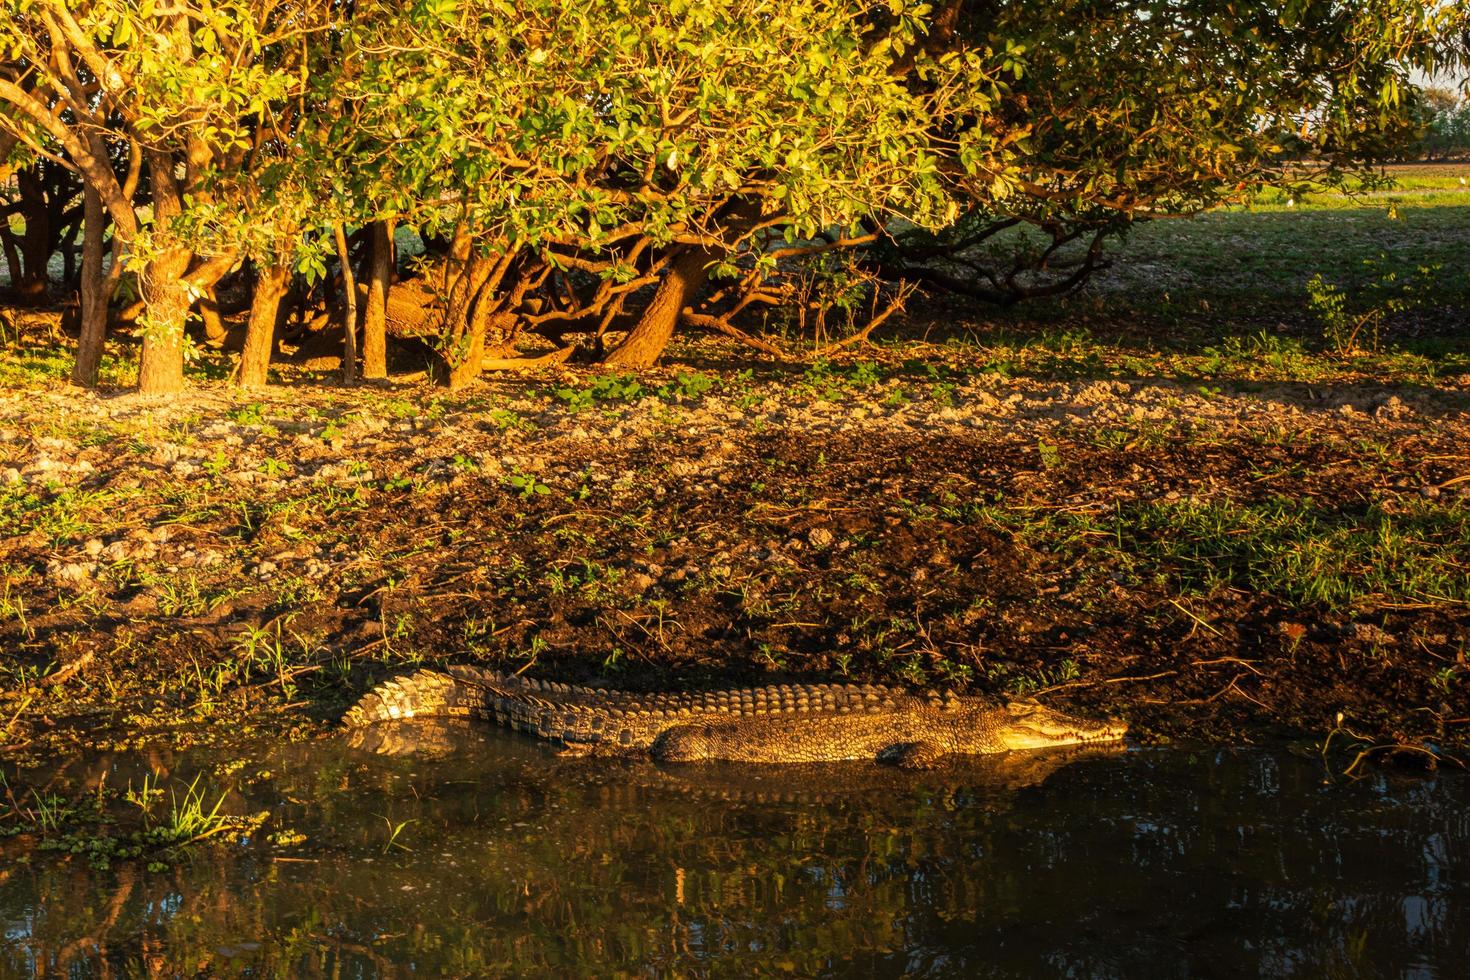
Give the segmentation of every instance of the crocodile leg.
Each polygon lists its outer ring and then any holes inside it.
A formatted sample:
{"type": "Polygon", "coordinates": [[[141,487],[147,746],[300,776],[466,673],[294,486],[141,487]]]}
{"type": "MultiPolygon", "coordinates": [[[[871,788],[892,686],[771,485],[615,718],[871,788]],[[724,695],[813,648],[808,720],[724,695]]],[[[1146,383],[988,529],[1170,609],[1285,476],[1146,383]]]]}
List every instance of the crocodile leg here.
{"type": "Polygon", "coordinates": [[[934,742],[924,741],[916,741],[896,744],[885,749],[877,755],[879,761],[890,762],[905,770],[918,770],[935,768],[941,759],[949,754],[942,746],[934,742]]]}

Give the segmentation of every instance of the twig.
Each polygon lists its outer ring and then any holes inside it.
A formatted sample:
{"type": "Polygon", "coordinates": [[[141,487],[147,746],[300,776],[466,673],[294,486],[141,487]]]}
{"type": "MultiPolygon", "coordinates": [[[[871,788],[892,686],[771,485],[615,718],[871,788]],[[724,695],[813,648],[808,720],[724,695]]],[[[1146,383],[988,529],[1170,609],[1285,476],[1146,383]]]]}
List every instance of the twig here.
{"type": "MultiPolygon", "coordinates": [[[[1224,635],[1223,633],[1193,613],[1171,597],[1168,601],[1192,620],[1196,623],[1196,627],[1201,626],[1218,636],[1224,635]]],[[[1196,629],[1192,629],[1186,638],[1193,635],[1196,629]]]]}
{"type": "Polygon", "coordinates": [[[1148,675],[1111,678],[1089,681],[1075,681],[1044,688],[1035,692],[1036,696],[1060,690],[1121,683],[1149,681],[1179,674],[1178,670],[1171,670],[1148,675]]]}
{"type": "Polygon", "coordinates": [[[22,701],[20,706],[5,725],[3,729],[0,729],[0,736],[8,735],[16,722],[35,700],[35,695],[26,695],[22,701]]]}
{"type": "Polygon", "coordinates": [[[95,659],[95,651],[89,650],[43,679],[48,684],[61,684],[68,680],[95,659]]]}
{"type": "Polygon", "coordinates": [[[1247,700],[1268,711],[1272,710],[1270,707],[1259,700],[1251,696],[1237,686],[1237,682],[1245,675],[1242,674],[1235,677],[1226,685],[1225,691],[1232,690],[1247,700]]]}
{"type": "Polygon", "coordinates": [[[903,310],[906,301],[917,288],[916,284],[904,282],[900,284],[897,294],[884,310],[875,316],[860,331],[841,340],[825,345],[814,352],[814,356],[824,356],[867,341],[872,332],[894,314],[903,310]]]}
{"type": "Polygon", "coordinates": [[[1244,667],[1258,676],[1264,676],[1261,671],[1257,670],[1253,665],[1254,661],[1247,661],[1232,657],[1224,657],[1211,660],[1199,660],[1193,661],[1191,665],[1203,667],[1224,663],[1231,663],[1244,667]]]}

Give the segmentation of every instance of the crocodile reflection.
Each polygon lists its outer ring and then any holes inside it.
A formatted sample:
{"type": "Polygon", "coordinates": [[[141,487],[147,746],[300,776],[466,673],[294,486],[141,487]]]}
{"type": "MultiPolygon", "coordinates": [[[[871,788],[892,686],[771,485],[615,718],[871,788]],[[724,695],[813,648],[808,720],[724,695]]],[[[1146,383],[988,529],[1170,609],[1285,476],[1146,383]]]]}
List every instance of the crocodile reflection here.
{"type": "MultiPolygon", "coordinates": [[[[628,799],[651,789],[676,789],[708,798],[730,801],[814,804],[903,792],[916,787],[969,786],[995,793],[996,800],[1025,787],[1039,785],[1065,765],[1121,755],[1128,751],[1119,743],[1100,743],[972,757],[952,756],[941,766],[916,775],[876,763],[793,763],[775,767],[753,763],[710,763],[698,766],[662,765],[639,759],[589,760],[546,753],[547,778],[555,780],[585,780],[590,772],[615,771],[625,783],[628,799]]],[[[449,719],[417,719],[403,722],[387,722],[350,730],[347,741],[354,749],[392,757],[445,760],[478,747],[481,728],[471,722],[449,719]]]]}

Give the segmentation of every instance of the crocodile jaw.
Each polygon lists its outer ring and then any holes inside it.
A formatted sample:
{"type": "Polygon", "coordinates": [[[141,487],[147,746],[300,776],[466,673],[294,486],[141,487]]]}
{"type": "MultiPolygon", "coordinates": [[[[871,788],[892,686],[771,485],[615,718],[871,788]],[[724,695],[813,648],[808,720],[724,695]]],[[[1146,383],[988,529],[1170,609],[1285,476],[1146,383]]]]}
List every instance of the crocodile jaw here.
{"type": "Polygon", "coordinates": [[[1002,723],[998,736],[1008,750],[1027,750],[1119,741],[1125,737],[1127,729],[1123,722],[1111,719],[1098,723],[1085,721],[1034,704],[1011,704],[1006,707],[1011,717],[1002,723]]]}

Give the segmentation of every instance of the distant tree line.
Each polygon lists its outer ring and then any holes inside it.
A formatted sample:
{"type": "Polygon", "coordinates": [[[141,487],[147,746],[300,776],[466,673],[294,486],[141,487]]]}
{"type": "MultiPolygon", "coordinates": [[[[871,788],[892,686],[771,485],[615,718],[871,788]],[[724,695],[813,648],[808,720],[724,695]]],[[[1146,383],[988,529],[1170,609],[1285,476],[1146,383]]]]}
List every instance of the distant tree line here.
{"type": "Polygon", "coordinates": [[[1410,158],[1436,162],[1450,161],[1470,158],[1470,99],[1455,89],[1437,86],[1423,90],[1421,102],[1421,136],[1408,147],[1410,158]]]}
{"type": "Polygon", "coordinates": [[[344,373],[383,376],[390,328],[425,337],[441,380],[461,385],[489,365],[516,363],[532,337],[630,369],[654,364],[678,327],[712,329],[762,347],[748,325],[764,310],[860,335],[895,310],[915,284],[1002,304],[1070,290],[1107,262],[1106,244],[1137,221],[1198,211],[1304,177],[1281,162],[1313,158],[1329,183],[1401,150],[1433,106],[1410,78],[1464,58],[1464,5],[1326,0],[615,0],[586,4],[530,0],[9,0],[0,25],[0,235],[13,302],[41,302],[61,287],[78,295],[76,381],[93,385],[107,332],[125,326],[142,341],[139,388],[156,394],[179,391],[190,346],[223,339],[230,314],[246,315],[238,381],[262,385],[288,311],[343,327],[344,373]],[[405,230],[425,247],[413,264],[397,253],[405,230]]]}

